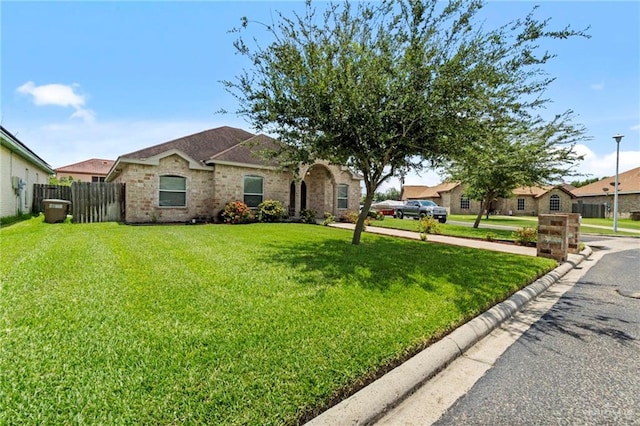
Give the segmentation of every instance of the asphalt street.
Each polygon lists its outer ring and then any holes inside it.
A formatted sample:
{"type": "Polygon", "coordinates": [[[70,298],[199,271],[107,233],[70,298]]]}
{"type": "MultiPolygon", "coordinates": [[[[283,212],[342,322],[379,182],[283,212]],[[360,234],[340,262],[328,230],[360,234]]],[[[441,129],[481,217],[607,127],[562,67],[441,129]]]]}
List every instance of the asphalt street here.
{"type": "Polygon", "coordinates": [[[446,425],[640,425],[640,299],[626,296],[640,293],[640,240],[628,238],[602,238],[591,243],[597,252],[591,261],[596,261],[559,300],[497,359],[495,363],[435,424],[446,425]]]}

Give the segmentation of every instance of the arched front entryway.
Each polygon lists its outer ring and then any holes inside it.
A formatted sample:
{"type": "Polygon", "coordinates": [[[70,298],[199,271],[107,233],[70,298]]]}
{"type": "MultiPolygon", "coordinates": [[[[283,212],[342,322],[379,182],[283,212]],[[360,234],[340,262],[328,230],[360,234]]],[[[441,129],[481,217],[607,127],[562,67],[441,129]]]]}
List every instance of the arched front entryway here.
{"type": "Polygon", "coordinates": [[[308,208],[317,212],[318,217],[322,217],[326,211],[335,215],[335,199],[336,195],[335,180],[330,170],[325,165],[315,164],[308,169],[305,174],[301,186],[301,208],[308,208]]]}

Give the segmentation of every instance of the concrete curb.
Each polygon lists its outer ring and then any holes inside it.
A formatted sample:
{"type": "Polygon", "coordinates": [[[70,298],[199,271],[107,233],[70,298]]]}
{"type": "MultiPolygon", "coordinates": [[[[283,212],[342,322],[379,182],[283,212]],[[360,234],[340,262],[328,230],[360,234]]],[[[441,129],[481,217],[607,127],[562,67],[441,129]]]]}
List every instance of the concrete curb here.
{"type": "Polygon", "coordinates": [[[393,370],[338,404],[332,407],[307,423],[308,426],[331,425],[364,425],[373,423],[411,394],[424,383],[438,373],[472,346],[491,332],[525,305],[545,291],[567,273],[592,254],[591,247],[586,247],[579,255],[570,255],[570,259],[531,284],[472,320],[466,323],[393,370]]]}

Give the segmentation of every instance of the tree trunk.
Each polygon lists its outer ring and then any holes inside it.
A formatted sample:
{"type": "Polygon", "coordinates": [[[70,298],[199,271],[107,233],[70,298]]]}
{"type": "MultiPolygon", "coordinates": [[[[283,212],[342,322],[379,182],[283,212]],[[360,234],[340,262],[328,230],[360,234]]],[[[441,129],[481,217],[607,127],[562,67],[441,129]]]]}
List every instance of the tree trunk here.
{"type": "Polygon", "coordinates": [[[491,202],[491,197],[487,196],[483,202],[481,203],[481,207],[479,212],[474,223],[473,228],[478,228],[481,220],[482,215],[484,211],[487,211],[487,215],[488,214],[488,210],[490,206],[491,202]]]}
{"type": "Polygon", "coordinates": [[[367,193],[365,199],[363,207],[359,215],[354,232],[352,240],[352,245],[358,245],[360,241],[361,234],[364,229],[364,224],[373,201],[374,191],[369,191],[367,188],[367,193]]]}

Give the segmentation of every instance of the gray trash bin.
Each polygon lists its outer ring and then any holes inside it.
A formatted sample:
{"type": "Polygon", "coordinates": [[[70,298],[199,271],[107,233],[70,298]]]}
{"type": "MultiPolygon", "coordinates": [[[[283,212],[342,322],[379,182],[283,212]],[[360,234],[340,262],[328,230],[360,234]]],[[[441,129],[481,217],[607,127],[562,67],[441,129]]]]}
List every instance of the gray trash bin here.
{"type": "Polygon", "coordinates": [[[66,200],[56,199],[44,199],[43,202],[45,217],[45,223],[55,223],[62,222],[66,219],[69,209],[71,202],[66,200]]]}

